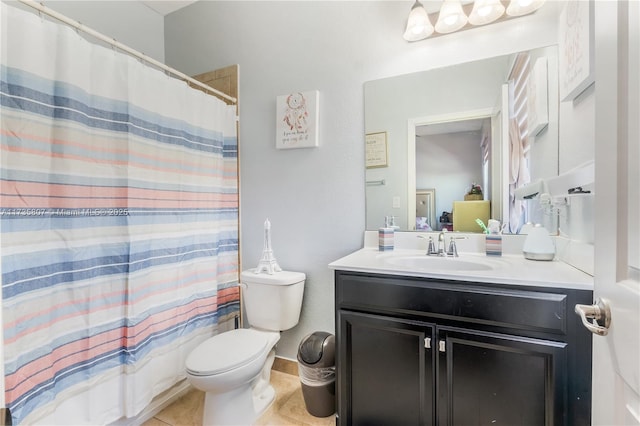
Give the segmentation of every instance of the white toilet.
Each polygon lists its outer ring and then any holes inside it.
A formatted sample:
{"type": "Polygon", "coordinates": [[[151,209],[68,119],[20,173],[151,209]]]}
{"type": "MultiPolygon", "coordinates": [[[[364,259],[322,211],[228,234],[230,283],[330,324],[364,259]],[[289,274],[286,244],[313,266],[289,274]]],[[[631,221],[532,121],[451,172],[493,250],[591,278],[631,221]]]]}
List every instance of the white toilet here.
{"type": "Polygon", "coordinates": [[[193,386],[205,392],[203,425],[250,425],[268,408],[275,398],[275,391],[269,382],[271,369],[275,356],[275,345],[280,337],[280,331],[290,329],[298,323],[301,309],[305,278],[305,273],[282,271],[271,274],[257,274],[252,270],[241,272],[242,293],[249,329],[237,329],[219,334],[204,341],[189,354],[186,360],[187,378],[193,386]]]}

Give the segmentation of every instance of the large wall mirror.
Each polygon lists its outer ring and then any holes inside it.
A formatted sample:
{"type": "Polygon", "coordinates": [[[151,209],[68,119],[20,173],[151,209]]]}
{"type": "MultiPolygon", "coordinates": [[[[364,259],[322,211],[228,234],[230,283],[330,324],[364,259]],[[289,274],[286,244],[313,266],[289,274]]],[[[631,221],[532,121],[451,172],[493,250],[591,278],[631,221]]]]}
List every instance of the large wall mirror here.
{"type": "Polygon", "coordinates": [[[367,157],[366,180],[366,226],[370,231],[383,226],[385,216],[394,216],[396,225],[402,230],[440,230],[444,228],[467,232],[482,232],[474,218],[493,218],[505,223],[505,233],[517,233],[525,222],[541,223],[552,232],[557,231],[557,218],[540,205],[539,199],[518,199],[513,192],[516,187],[558,174],[559,133],[558,106],[558,46],[549,47],[372,81],[365,82],[365,133],[371,137],[385,136],[382,140],[374,138],[378,160],[382,150],[386,150],[386,159],[381,166],[367,157]]]}

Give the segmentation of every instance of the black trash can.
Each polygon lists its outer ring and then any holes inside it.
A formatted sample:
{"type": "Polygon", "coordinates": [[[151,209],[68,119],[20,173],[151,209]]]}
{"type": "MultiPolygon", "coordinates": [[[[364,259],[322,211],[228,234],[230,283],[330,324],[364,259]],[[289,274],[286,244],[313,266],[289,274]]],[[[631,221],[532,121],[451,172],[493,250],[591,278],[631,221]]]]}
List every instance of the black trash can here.
{"type": "Polygon", "coordinates": [[[303,397],[308,412],[315,417],[327,417],[335,413],[335,336],[329,333],[318,331],[305,336],[300,343],[297,357],[303,397]]]}

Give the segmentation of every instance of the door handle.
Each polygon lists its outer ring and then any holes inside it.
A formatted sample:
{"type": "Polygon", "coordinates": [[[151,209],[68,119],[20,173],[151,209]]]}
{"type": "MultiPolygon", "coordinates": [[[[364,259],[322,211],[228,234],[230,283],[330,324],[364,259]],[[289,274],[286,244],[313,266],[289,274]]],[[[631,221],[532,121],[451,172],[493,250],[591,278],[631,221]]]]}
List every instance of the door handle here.
{"type": "Polygon", "coordinates": [[[587,305],[575,304],[575,311],[580,317],[584,326],[594,334],[601,336],[607,336],[611,320],[611,313],[608,301],[602,299],[596,298],[593,305],[587,305]],[[587,320],[589,319],[595,320],[595,323],[587,320]]]}

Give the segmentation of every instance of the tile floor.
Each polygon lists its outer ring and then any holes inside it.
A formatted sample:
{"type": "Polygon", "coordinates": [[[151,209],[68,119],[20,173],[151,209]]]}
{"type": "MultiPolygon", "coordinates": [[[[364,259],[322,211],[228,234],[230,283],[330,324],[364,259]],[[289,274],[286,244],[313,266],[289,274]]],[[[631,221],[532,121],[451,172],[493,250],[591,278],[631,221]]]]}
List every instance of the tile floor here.
{"type": "MultiPolygon", "coordinates": [[[[323,418],[318,418],[310,415],[305,408],[299,377],[295,375],[285,373],[280,371],[272,370],[271,382],[276,391],[276,399],[270,408],[255,423],[259,426],[335,426],[335,416],[323,418]]],[[[142,426],[201,426],[204,394],[200,391],[194,389],[179,399],[174,403],[143,424],[142,426]]]]}

